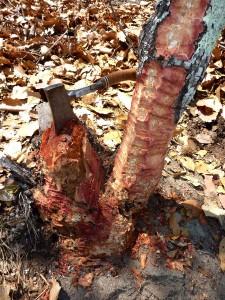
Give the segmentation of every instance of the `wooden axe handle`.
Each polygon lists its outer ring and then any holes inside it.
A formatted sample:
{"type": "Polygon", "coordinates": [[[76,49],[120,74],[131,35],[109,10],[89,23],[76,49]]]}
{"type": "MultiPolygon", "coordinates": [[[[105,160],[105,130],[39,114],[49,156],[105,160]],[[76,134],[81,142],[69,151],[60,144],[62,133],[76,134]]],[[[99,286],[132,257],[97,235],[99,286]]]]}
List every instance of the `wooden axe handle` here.
{"type": "Polygon", "coordinates": [[[137,69],[133,68],[131,69],[127,69],[113,72],[97,80],[92,84],[83,88],[68,91],[68,96],[72,98],[78,98],[98,90],[106,89],[113,85],[120,83],[122,81],[130,80],[135,81],[136,79],[136,70],[137,69]]]}
{"type": "Polygon", "coordinates": [[[106,88],[113,85],[117,84],[123,81],[130,80],[135,81],[136,79],[136,68],[131,68],[133,69],[128,69],[112,72],[111,74],[107,75],[104,77],[107,83],[107,84],[106,88]]]}

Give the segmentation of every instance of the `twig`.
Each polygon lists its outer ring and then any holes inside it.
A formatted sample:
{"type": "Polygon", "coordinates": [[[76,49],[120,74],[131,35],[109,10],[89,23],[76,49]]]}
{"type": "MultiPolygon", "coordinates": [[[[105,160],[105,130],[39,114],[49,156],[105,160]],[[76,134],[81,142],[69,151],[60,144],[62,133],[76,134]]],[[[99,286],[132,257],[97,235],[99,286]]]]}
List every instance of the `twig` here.
{"type": "Polygon", "coordinates": [[[47,51],[47,52],[40,57],[37,62],[37,63],[41,62],[39,61],[44,58],[53,48],[53,47],[57,45],[64,36],[68,33],[68,29],[57,39],[47,51]]]}
{"type": "Polygon", "coordinates": [[[126,43],[130,49],[131,48],[132,48],[135,54],[138,55],[136,47],[134,47],[134,43],[133,42],[129,37],[125,31],[124,26],[124,24],[121,24],[120,19],[118,18],[114,8],[111,0],[108,0],[109,5],[111,9],[114,20],[117,21],[118,24],[120,29],[124,34],[126,38],[126,43]]]}
{"type": "Polygon", "coordinates": [[[40,276],[43,280],[48,286],[50,285],[46,278],[40,273],[39,276],[40,274],[40,276]]]}
{"type": "Polygon", "coordinates": [[[12,161],[8,158],[4,156],[3,156],[1,157],[0,158],[0,165],[4,168],[11,171],[12,175],[21,182],[24,183],[25,183],[31,186],[34,186],[36,183],[32,176],[32,174],[30,170],[25,168],[21,166],[17,163],[12,161]]]}
{"type": "Polygon", "coordinates": [[[41,296],[47,291],[49,287],[47,287],[33,300],[37,300],[40,299],[41,296]]]}

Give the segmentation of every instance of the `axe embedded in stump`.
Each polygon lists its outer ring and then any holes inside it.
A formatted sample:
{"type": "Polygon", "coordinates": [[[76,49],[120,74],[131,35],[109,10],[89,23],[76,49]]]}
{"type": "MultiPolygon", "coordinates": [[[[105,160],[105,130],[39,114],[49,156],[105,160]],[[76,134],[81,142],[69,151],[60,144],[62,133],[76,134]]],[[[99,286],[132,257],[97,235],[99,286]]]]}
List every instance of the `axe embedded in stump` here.
{"type": "Polygon", "coordinates": [[[64,230],[72,232],[77,236],[92,236],[93,231],[99,230],[101,215],[98,202],[100,190],[103,184],[104,176],[100,161],[95,150],[88,140],[87,130],[75,115],[70,104],[70,99],[81,96],[99,89],[103,89],[124,80],[135,80],[136,74],[136,69],[115,72],[100,79],[91,85],[82,89],[67,92],[63,84],[54,84],[42,90],[46,101],[48,100],[51,110],[53,118],[53,122],[52,126],[43,132],[40,154],[43,164],[43,169],[45,176],[45,184],[42,190],[37,190],[35,193],[36,202],[39,207],[43,218],[51,222],[53,226],[59,227],[64,230]]]}
{"type": "Polygon", "coordinates": [[[51,85],[47,87],[42,90],[42,95],[45,101],[47,100],[50,106],[53,118],[53,122],[55,127],[56,134],[59,134],[61,129],[64,127],[65,122],[71,120],[75,120],[79,123],[78,118],[74,115],[71,107],[69,103],[71,99],[80,97],[98,90],[103,90],[122,81],[131,80],[136,81],[136,68],[124,70],[114,72],[97,80],[96,82],[86,87],[74,90],[67,91],[62,83],[51,85]]]}
{"type": "Polygon", "coordinates": [[[63,128],[66,123],[72,120],[78,124],[79,122],[78,118],[74,114],[69,101],[70,100],[68,95],[63,84],[55,84],[47,87],[43,89],[44,95],[47,100],[49,103],[52,114],[53,119],[53,123],[55,128],[56,135],[57,133],[58,135],[63,128]]]}

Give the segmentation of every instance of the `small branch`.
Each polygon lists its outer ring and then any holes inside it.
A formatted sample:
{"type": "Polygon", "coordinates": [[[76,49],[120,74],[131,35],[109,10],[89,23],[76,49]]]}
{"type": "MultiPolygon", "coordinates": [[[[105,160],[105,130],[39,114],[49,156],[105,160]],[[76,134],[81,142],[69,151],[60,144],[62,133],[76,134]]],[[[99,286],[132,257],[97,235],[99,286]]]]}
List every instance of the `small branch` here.
{"type": "Polygon", "coordinates": [[[48,286],[33,300],[37,300],[41,298],[42,296],[43,295],[44,295],[49,288],[48,286]]]}
{"type": "Polygon", "coordinates": [[[3,156],[3,157],[0,158],[0,165],[4,168],[8,169],[13,175],[13,176],[21,182],[27,184],[31,186],[34,186],[36,183],[32,176],[31,172],[27,169],[23,167],[22,167],[17,163],[12,161],[8,158],[3,156]]]}
{"type": "Polygon", "coordinates": [[[120,20],[117,15],[114,8],[111,0],[108,0],[109,5],[111,9],[114,20],[117,21],[118,25],[119,25],[119,29],[123,32],[126,38],[126,43],[129,49],[131,49],[132,48],[135,54],[138,56],[138,51],[136,47],[135,47],[133,42],[129,37],[125,31],[124,26],[125,28],[124,24],[121,24],[120,20]]]}
{"type": "Polygon", "coordinates": [[[38,59],[37,63],[39,63],[41,59],[43,59],[46,55],[47,57],[47,53],[48,55],[51,51],[60,41],[68,32],[68,30],[66,30],[52,45],[45,54],[44,54],[38,59]]]}

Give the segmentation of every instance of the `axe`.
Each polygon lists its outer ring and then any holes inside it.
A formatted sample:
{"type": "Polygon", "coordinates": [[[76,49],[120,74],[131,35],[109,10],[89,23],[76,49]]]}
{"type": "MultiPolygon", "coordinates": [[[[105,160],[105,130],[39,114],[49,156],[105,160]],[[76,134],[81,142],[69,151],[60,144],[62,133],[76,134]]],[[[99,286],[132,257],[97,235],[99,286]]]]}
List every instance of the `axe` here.
{"type": "Polygon", "coordinates": [[[111,86],[117,84],[122,81],[129,80],[136,81],[136,69],[135,68],[131,69],[128,69],[114,72],[97,80],[97,81],[90,85],[86,87],[74,90],[67,91],[64,86],[64,85],[60,83],[51,85],[41,90],[42,97],[44,101],[48,101],[52,115],[56,134],[59,134],[63,127],[65,123],[71,120],[75,120],[79,123],[78,119],[73,112],[73,110],[70,104],[70,100],[74,98],[78,98],[87,94],[94,92],[94,91],[106,89],[111,86]]]}

